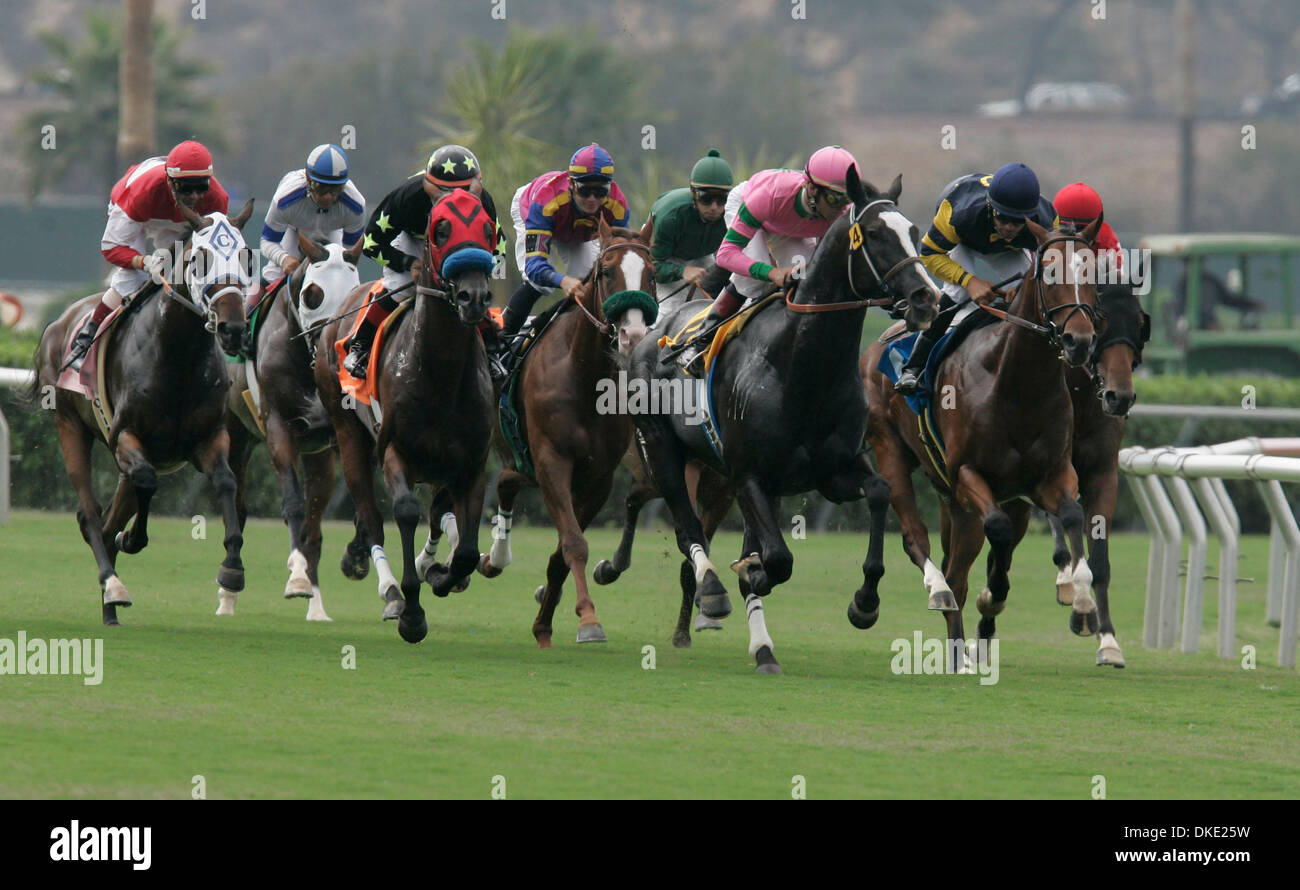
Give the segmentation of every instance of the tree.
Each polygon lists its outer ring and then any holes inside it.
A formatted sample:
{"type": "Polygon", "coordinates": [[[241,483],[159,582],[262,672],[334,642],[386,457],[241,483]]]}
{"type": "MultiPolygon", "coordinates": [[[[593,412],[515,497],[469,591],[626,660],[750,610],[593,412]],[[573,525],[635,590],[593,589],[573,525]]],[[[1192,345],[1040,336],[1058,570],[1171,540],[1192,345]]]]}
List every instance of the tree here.
{"type": "MultiPolygon", "coordinates": [[[[76,45],[61,35],[47,31],[39,36],[54,61],[31,74],[34,82],[57,98],[57,103],[24,115],[22,131],[25,135],[22,152],[29,174],[29,200],[57,184],[57,191],[90,191],[106,195],[123,171],[117,157],[120,104],[119,60],[123,49],[123,26],[120,19],[92,9],[86,13],[87,35],[76,45]],[[47,125],[54,126],[54,148],[43,145],[47,125]]],[[[153,23],[153,62],[155,83],[159,85],[156,110],[156,142],[151,150],[160,151],[188,138],[198,138],[213,148],[225,148],[216,102],[197,93],[196,84],[212,72],[210,64],[182,50],[181,36],[157,18],[153,23]]]]}

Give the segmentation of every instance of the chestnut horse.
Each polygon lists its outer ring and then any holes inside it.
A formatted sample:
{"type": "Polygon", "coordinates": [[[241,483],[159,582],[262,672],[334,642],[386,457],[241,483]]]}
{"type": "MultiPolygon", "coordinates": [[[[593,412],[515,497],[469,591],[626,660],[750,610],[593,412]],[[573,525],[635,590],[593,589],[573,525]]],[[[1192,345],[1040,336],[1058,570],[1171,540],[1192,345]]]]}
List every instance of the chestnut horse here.
{"type": "MultiPolygon", "coordinates": [[[[335,343],[347,321],[327,323],[320,336],[315,372],[317,388],[334,428],[346,482],[356,507],[356,535],[343,556],[343,574],[358,580],[368,573],[367,552],[376,565],[385,619],[398,618],[399,636],[414,644],[426,637],[429,628],[419,598],[422,579],[441,597],[466,581],[479,561],[478,537],[485,487],[485,467],[493,421],[493,392],[479,327],[491,298],[488,282],[497,235],[479,200],[467,191],[457,189],[432,207],[425,245],[425,261],[409,318],[377,344],[378,377],[372,381],[383,411],[377,438],[372,438],[341,389],[335,343]],[[400,591],[383,549],[384,529],[374,492],[372,460],[379,456],[402,543],[404,565],[400,591]],[[430,538],[417,556],[414,537],[422,512],[412,489],[419,482],[433,483],[430,538]],[[441,525],[453,540],[449,565],[432,561],[441,525]],[[450,509],[456,525],[432,522],[450,509]]],[[[343,307],[344,314],[362,304],[372,286],[367,283],[350,296],[343,307]]]]}
{"type": "MultiPolygon", "coordinates": [[[[995,632],[995,617],[1005,608],[1012,552],[1026,531],[1030,507],[1023,497],[1060,518],[1069,537],[1074,595],[1071,628],[1078,635],[1097,632],[1096,608],[1088,592],[1091,576],[1083,550],[1083,512],[1076,498],[1078,485],[1071,457],[1073,408],[1065,380],[1065,363],[1080,366],[1093,354],[1096,292],[1092,276],[1081,275],[1079,264],[1092,259],[1091,248],[1100,220],[1078,234],[1047,230],[1030,220],[1026,224],[1038,242],[1032,273],[1026,273],[1007,311],[1007,323],[973,331],[940,367],[934,391],[955,393],[953,403],[935,411],[935,421],[947,450],[943,473],[926,459],[915,416],[877,367],[884,347],[878,340],[864,354],[860,366],[872,413],[868,436],[881,472],[890,483],[892,504],[902,524],[904,550],[923,574],[931,609],[944,612],[955,669],[965,671],[962,609],[966,598],[968,573],[987,536],[990,543],[987,585],[978,597],[980,640],[989,640],[995,632]],[[920,462],[940,493],[944,563],[942,572],[931,563],[928,533],[917,511],[911,473],[920,462]]],[[[864,606],[856,599],[849,605],[850,617],[864,606]]]]}
{"type": "MultiPolygon", "coordinates": [[[[1066,373],[1074,410],[1074,436],[1071,460],[1078,476],[1081,500],[1086,514],[1088,555],[1099,620],[1097,665],[1126,666],[1110,616],[1108,597],[1110,574],[1108,542],[1118,489],[1118,456],[1127,414],[1136,400],[1133,383],[1133,370],[1141,363],[1142,349],[1150,335],[1150,317],[1145,313],[1130,286],[1121,284],[1103,289],[1098,296],[1098,317],[1103,323],[1089,368],[1069,368],[1066,373]]],[[[1074,596],[1069,552],[1060,518],[1048,515],[1054,541],[1053,559],[1058,568],[1057,599],[1063,605],[1072,605],[1074,596]]]]}
{"type": "Polygon", "coordinates": [[[244,296],[251,279],[251,254],[239,231],[253,212],[251,200],[234,219],[217,212],[203,218],[182,203],[179,208],[194,232],[179,248],[182,273],[174,283],[164,280],[165,294],[138,297],[128,306],[99,348],[105,349],[103,389],[114,414],[107,437],[100,431],[91,402],[79,394],[55,388],[69,332],[99,300],[98,294],[73,303],[42,335],[36,358],[35,391],[54,391],[55,420],[66,469],[78,497],[77,517],[83,537],[95,555],[102,594],[103,624],[118,625],[117,606],[131,606],[131,599],[115,569],[118,552],[137,553],[147,545],[147,522],[160,468],[165,473],[189,462],[209,478],[220,501],[224,520],[226,557],[216,576],[221,591],[243,589],[242,536],[235,503],[236,482],[228,463],[229,440],[223,421],[228,382],[222,353],[238,355],[245,334],[244,296]],[[91,450],[96,439],[107,444],[121,474],[109,509],[102,514],[91,486],[91,450]]]}
{"type": "MultiPolygon", "coordinates": [[[[247,465],[255,440],[264,439],[282,491],[282,512],[290,537],[289,573],[283,596],[309,598],[307,620],[329,621],[320,593],[318,570],[322,542],[321,521],[334,485],[334,432],[317,392],[313,370],[316,343],[306,331],[330,318],[360,283],[356,266],[362,241],[346,252],[340,244],[319,245],[298,233],[302,263],[267,306],[263,301],[262,319],[256,326],[251,360],[228,365],[233,383],[228,404],[227,427],[231,437],[231,464],[239,485],[237,507],[242,528],[247,513],[244,502],[247,465]],[[244,400],[244,391],[251,391],[257,412],[244,400]],[[305,492],[296,467],[301,455],[305,492]]],[[[233,596],[219,608],[218,614],[233,614],[233,596]]]]}
{"type": "Polygon", "coordinates": [[[599,253],[571,306],[548,326],[516,370],[520,424],[535,470],[535,478],[512,469],[512,456],[502,450],[503,466],[497,484],[499,515],[492,551],[482,557],[481,571],[491,578],[510,562],[509,531],[515,497],[524,486],[539,485],[549,515],[558,532],[559,544],[547,566],[546,583],[535,596],[541,604],[532,629],[539,648],[551,648],[554,615],[566,577],[572,572],[577,593],[578,643],[607,641],[589,594],[586,573],[589,550],[583,531],[608,499],[617,466],[628,450],[633,428],[627,414],[602,410],[597,396],[601,387],[617,380],[624,356],[646,334],[646,321],[654,321],[654,264],[649,251],[653,223],[648,221],[640,232],[610,227],[602,219],[599,224],[599,253]]]}

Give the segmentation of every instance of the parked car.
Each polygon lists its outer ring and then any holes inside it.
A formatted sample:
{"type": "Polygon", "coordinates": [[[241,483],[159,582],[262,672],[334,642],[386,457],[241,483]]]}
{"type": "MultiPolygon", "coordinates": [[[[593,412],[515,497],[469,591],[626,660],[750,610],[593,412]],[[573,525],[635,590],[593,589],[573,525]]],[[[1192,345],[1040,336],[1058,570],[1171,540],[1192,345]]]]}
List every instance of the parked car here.
{"type": "Polygon", "coordinates": [[[1126,110],[1132,100],[1129,94],[1116,84],[1099,82],[1040,82],[1031,86],[1022,99],[1003,100],[981,104],[976,111],[983,116],[996,118],[1017,116],[1024,113],[1044,113],[1068,111],[1103,112],[1117,112],[1126,110]]]}

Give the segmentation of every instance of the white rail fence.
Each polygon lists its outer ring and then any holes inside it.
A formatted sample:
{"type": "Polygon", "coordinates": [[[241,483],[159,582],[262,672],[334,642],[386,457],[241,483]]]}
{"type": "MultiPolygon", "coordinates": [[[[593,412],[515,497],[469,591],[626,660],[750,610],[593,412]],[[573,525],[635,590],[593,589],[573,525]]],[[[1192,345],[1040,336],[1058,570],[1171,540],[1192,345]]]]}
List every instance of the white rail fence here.
{"type": "MultiPolygon", "coordinates": [[[[0,410],[0,525],[7,525],[9,521],[11,488],[10,483],[11,462],[10,457],[10,429],[4,414],[0,410]]],[[[28,386],[34,378],[34,372],[28,369],[0,368],[0,387],[15,387],[28,386]]]]}
{"type": "Polygon", "coordinates": [[[1278,665],[1292,668],[1296,666],[1297,625],[1300,614],[1300,530],[1281,483],[1300,482],[1300,438],[1264,439],[1251,437],[1211,446],[1146,449],[1134,446],[1120,451],[1120,467],[1132,489],[1141,512],[1152,534],[1147,576],[1143,638],[1146,647],[1171,648],[1181,626],[1181,652],[1196,653],[1202,627],[1208,532],[1212,531],[1219,541],[1217,654],[1227,659],[1239,656],[1235,643],[1237,563],[1241,530],[1238,516],[1223,483],[1223,479],[1247,479],[1255,481],[1271,519],[1266,618],[1269,624],[1280,627],[1278,665]],[[1188,539],[1186,577],[1181,601],[1179,595],[1179,568],[1184,534],[1188,539]]]}

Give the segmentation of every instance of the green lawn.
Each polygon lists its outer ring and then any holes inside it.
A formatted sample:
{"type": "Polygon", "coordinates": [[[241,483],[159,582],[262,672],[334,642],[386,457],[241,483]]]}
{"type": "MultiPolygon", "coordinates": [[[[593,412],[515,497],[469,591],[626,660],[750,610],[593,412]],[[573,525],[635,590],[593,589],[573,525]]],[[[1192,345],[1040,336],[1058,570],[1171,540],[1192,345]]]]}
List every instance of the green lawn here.
{"type": "MultiPolygon", "coordinates": [[[[556,538],[549,529],[516,529],[513,565],[497,580],[476,577],[468,591],[443,600],[425,596],[431,633],[421,645],[409,646],[383,621],[373,581],[347,582],[336,568],[350,526],[327,526],[324,599],[333,624],[307,624],[304,600],[283,600],[287,537],[280,522],[251,521],[244,551],[249,583],[233,617],[216,618],[215,570],[221,556],[219,523],[209,519],[208,540],[194,541],[189,521],[154,520],[148,550],[118,562],[134,601],[119,629],[101,627],[93,561],[71,516],[20,512],[0,534],[0,638],[104,638],[103,684],[91,687],[72,676],[0,676],[0,797],[186,797],[200,774],[210,798],[399,797],[488,798],[498,775],[509,798],[731,797],[789,799],[794,776],[805,777],[807,797],[1088,798],[1101,774],[1109,798],[1300,796],[1300,684],[1294,671],[1276,668],[1277,631],[1263,624],[1267,539],[1246,540],[1241,574],[1260,578],[1239,588],[1238,643],[1257,646],[1257,670],[1214,656],[1214,583],[1207,582],[1209,609],[1199,655],[1147,650],[1140,644],[1147,541],[1129,536],[1113,541],[1115,618],[1128,669],[1095,667],[1095,640],[1070,635],[1067,610],[1055,604],[1047,539],[1033,535],[1018,549],[1007,610],[999,621],[999,683],[982,687],[975,676],[899,676],[891,672],[891,640],[943,636],[941,617],[927,611],[919,575],[889,538],[880,623],[864,633],[848,625],[844,608],[859,582],[865,538],[828,533],[794,541],[795,577],[766,600],[768,623],[785,675],[754,675],[734,575],[725,573],[736,611],[723,631],[698,634],[692,650],[673,649],[679,559],[666,530],[642,532],[630,572],[615,586],[592,590],[609,643],[577,646],[571,582],[557,614],[556,649],[537,651],[530,630],[536,607],[531,597],[556,538]],[[655,646],[656,670],[641,668],[646,645],[655,646]],[[342,668],[344,646],[355,646],[355,670],[342,668]]],[[[602,529],[591,534],[593,560],[610,553],[617,535],[602,529]]],[[[715,550],[720,567],[736,553],[738,536],[722,535],[715,550]]],[[[972,635],[977,617],[970,602],[966,624],[972,635]]]]}

